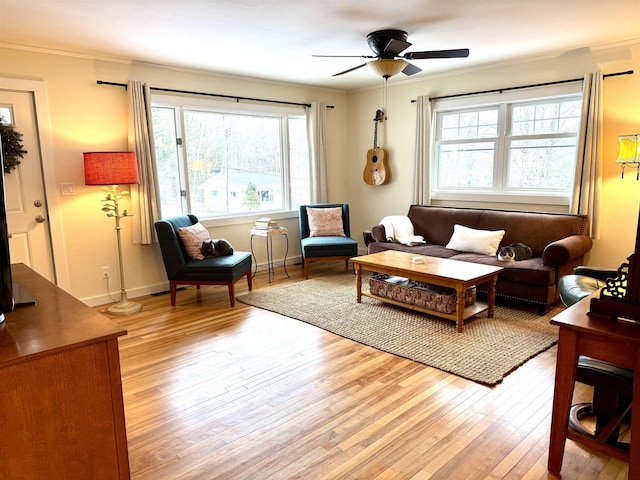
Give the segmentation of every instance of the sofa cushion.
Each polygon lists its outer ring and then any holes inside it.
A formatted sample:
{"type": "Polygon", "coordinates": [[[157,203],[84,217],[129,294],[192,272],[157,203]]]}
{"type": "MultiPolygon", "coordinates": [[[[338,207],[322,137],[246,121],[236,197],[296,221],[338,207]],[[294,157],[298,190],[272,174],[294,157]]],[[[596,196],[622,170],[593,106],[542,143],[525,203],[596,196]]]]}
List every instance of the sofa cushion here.
{"type": "Polygon", "coordinates": [[[496,256],[490,255],[483,255],[472,253],[461,253],[449,258],[449,259],[502,267],[504,268],[500,273],[500,279],[511,282],[522,283],[545,286],[553,285],[555,282],[555,270],[551,267],[543,265],[541,257],[534,257],[530,259],[519,261],[499,261],[496,256]]]}
{"type": "Polygon", "coordinates": [[[304,258],[335,256],[356,256],[357,252],[358,242],[348,237],[340,236],[323,236],[321,237],[308,237],[301,240],[301,247],[304,258]]]}
{"type": "Polygon", "coordinates": [[[412,254],[430,256],[442,258],[450,258],[461,253],[460,251],[449,249],[440,245],[423,244],[415,246],[408,246],[401,244],[393,243],[375,242],[368,245],[368,253],[370,254],[388,250],[394,250],[408,252],[412,254]]]}
{"type": "Polygon", "coordinates": [[[489,255],[495,255],[502,239],[505,234],[505,230],[488,231],[469,228],[455,223],[453,233],[449,241],[446,246],[446,248],[467,252],[471,252],[489,255]]]}
{"type": "Polygon", "coordinates": [[[233,254],[200,260],[189,260],[186,264],[185,268],[177,274],[171,279],[178,281],[182,280],[189,281],[195,281],[202,280],[205,273],[208,281],[234,281],[247,273],[251,269],[252,261],[251,253],[235,251],[233,254]]]}

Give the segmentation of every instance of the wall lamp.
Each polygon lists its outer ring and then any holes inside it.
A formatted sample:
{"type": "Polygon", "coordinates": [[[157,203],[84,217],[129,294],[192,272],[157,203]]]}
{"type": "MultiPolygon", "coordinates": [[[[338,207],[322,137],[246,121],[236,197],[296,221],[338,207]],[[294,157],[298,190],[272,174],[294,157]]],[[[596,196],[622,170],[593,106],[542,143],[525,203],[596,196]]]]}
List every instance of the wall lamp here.
{"type": "Polygon", "coordinates": [[[622,178],[624,178],[624,171],[626,164],[635,165],[637,173],[636,180],[640,180],[640,134],[634,134],[632,135],[622,135],[618,136],[619,144],[619,154],[616,163],[621,165],[622,173],[622,178]]]}

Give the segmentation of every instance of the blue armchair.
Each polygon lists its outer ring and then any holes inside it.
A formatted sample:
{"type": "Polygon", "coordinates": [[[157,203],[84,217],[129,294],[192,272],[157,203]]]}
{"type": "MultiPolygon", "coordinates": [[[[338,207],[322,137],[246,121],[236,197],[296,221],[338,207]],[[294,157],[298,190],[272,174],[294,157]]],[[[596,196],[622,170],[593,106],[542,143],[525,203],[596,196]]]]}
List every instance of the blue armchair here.
{"type": "Polygon", "coordinates": [[[353,257],[357,256],[357,242],[350,237],[349,207],[348,204],[316,204],[314,205],[301,205],[299,208],[300,212],[299,217],[300,236],[302,257],[303,261],[303,272],[306,280],[309,276],[310,266],[311,262],[345,260],[345,267],[348,267],[348,260],[353,257]],[[311,231],[307,208],[334,208],[338,207],[342,209],[342,229],[345,236],[333,235],[315,236],[311,236],[311,231]]]}
{"type": "Polygon", "coordinates": [[[157,233],[162,256],[170,286],[170,302],[173,307],[176,303],[176,290],[178,285],[196,285],[198,289],[203,285],[227,285],[231,307],[235,307],[235,300],[234,285],[242,276],[246,276],[249,290],[252,290],[252,261],[250,253],[234,251],[234,254],[201,260],[192,259],[188,254],[178,232],[180,228],[195,225],[198,221],[196,216],[189,214],[158,220],[154,225],[157,233]]]}

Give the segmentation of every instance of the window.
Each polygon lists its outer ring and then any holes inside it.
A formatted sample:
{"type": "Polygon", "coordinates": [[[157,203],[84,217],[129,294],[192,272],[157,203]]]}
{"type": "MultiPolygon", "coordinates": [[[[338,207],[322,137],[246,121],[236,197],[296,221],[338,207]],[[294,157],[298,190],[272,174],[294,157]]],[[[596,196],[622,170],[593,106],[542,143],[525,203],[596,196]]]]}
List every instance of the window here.
{"type": "Polygon", "coordinates": [[[162,217],[192,212],[200,219],[206,219],[295,210],[300,205],[309,202],[310,188],[310,172],[304,108],[242,105],[173,97],[153,96],[152,116],[157,162],[162,217]]]}
{"type": "Polygon", "coordinates": [[[434,105],[434,136],[432,162],[432,197],[437,199],[498,201],[522,203],[534,202],[539,203],[568,204],[573,185],[579,128],[581,120],[582,100],[580,85],[564,85],[542,90],[512,92],[479,99],[460,98],[438,102],[434,105]]]}

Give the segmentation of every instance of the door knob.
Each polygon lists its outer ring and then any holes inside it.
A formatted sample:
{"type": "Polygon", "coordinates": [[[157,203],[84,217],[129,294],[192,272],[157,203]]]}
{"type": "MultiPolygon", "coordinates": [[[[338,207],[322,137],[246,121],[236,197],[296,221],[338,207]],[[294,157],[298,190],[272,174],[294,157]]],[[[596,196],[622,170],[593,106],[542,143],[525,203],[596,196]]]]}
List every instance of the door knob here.
{"type": "Polygon", "coordinates": [[[45,217],[41,215],[39,215],[35,217],[36,222],[41,223],[45,222],[45,217]]]}
{"type": "Polygon", "coordinates": [[[34,202],[34,206],[37,207],[41,207],[43,206],[43,202],[40,200],[35,200],[34,202]]]}

